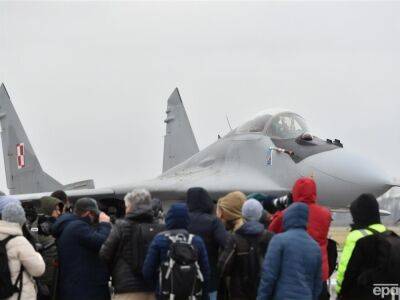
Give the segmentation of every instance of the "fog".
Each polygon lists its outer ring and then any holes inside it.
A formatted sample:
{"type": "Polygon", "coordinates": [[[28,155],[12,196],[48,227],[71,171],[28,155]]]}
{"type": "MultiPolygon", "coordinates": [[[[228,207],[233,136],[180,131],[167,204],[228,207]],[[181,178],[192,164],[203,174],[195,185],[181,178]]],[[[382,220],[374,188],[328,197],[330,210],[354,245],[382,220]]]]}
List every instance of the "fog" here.
{"type": "MultiPolygon", "coordinates": [[[[199,146],[203,148],[217,139],[217,135],[228,133],[226,114],[234,128],[259,111],[273,107],[286,107],[306,118],[313,133],[323,138],[339,138],[346,148],[358,152],[376,162],[391,176],[399,177],[400,151],[400,2],[267,2],[263,3],[197,2],[184,3],[100,2],[6,2],[0,2],[0,81],[4,82],[44,170],[63,183],[92,178],[98,187],[147,179],[161,174],[166,99],[177,85],[180,91],[199,146]]],[[[0,190],[6,190],[5,173],[0,171],[0,190]]],[[[5,170],[1,160],[0,169],[5,170]]]]}

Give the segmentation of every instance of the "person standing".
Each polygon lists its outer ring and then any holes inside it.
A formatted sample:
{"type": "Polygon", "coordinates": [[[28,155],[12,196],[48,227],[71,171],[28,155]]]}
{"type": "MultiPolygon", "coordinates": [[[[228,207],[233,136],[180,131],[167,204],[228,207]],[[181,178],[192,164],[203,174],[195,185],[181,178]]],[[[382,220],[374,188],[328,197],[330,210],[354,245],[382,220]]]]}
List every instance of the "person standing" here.
{"type": "Polygon", "coordinates": [[[207,252],[205,245],[201,237],[190,234],[187,230],[190,222],[188,209],[186,204],[180,203],[175,203],[170,208],[166,216],[166,227],[167,231],[160,233],[154,238],[149,248],[143,267],[143,275],[146,280],[150,281],[157,282],[157,299],[170,299],[171,296],[178,300],[189,299],[195,297],[194,299],[208,299],[209,272],[209,266],[207,252]],[[190,294],[183,297],[174,296],[177,294],[186,294],[188,286],[190,284],[190,294]],[[173,281],[177,278],[178,284],[173,281]],[[196,296],[200,292],[202,296],[196,296]],[[192,295],[194,291],[196,295],[192,295]]]}
{"type": "MultiPolygon", "coordinates": [[[[332,218],[331,213],[326,207],[317,204],[317,189],[315,181],[311,178],[305,177],[297,180],[293,188],[292,193],[293,203],[305,203],[308,207],[309,210],[307,226],[307,231],[310,235],[320,246],[322,258],[321,260],[322,268],[322,274],[323,286],[320,297],[320,300],[330,299],[327,283],[328,278],[329,280],[329,268],[327,246],[328,248],[328,234],[332,218]]],[[[275,233],[279,233],[283,231],[283,218],[284,212],[278,212],[273,218],[269,228],[269,230],[275,233]]]]}
{"type": "Polygon", "coordinates": [[[48,196],[40,198],[40,209],[42,214],[39,215],[37,221],[35,221],[38,229],[37,234],[37,240],[40,246],[38,249],[41,253],[44,259],[46,266],[46,271],[38,280],[40,281],[40,285],[38,298],[42,300],[51,299],[51,295],[55,292],[53,288],[55,283],[53,281],[56,276],[55,272],[57,271],[56,266],[58,264],[57,259],[57,250],[54,237],[51,234],[51,227],[62,213],[63,205],[59,199],[52,197],[46,197],[48,196]]]}
{"type": "Polygon", "coordinates": [[[218,296],[219,299],[248,300],[255,300],[257,295],[257,291],[260,278],[261,264],[270,240],[273,235],[266,231],[264,225],[259,222],[264,209],[258,200],[250,199],[243,204],[242,213],[245,223],[239,228],[233,234],[229,236],[226,247],[221,254],[218,262],[221,278],[221,285],[220,292],[218,296]]]}
{"type": "Polygon", "coordinates": [[[113,297],[114,300],[125,300],[129,299],[136,300],[148,300],[155,299],[154,290],[154,286],[143,279],[142,269],[148,248],[154,236],[163,230],[165,227],[154,220],[154,213],[150,194],[147,190],[141,189],[137,189],[126,195],[124,199],[126,210],[125,218],[117,221],[110,234],[100,250],[100,258],[108,264],[112,277],[112,284],[114,288],[115,295],[113,297]]]}
{"type": "Polygon", "coordinates": [[[109,274],[106,264],[101,261],[98,254],[101,247],[107,238],[111,229],[110,218],[102,212],[100,212],[96,201],[91,198],[80,198],[75,205],[73,214],[67,213],[61,216],[52,227],[53,236],[56,238],[56,242],[58,253],[59,264],[58,299],[63,300],[85,300],[89,299],[104,300],[108,300],[110,297],[108,284],[109,274]]]}
{"type": "Polygon", "coordinates": [[[23,236],[22,227],[26,223],[26,218],[24,210],[20,204],[13,201],[13,202],[1,206],[0,235],[0,241],[5,244],[5,248],[8,260],[8,267],[10,274],[11,283],[22,289],[13,294],[8,300],[29,300],[36,299],[36,286],[33,277],[41,276],[45,271],[45,264],[41,255],[37,252],[35,250],[28,240],[23,236]]]}
{"type": "Polygon", "coordinates": [[[321,251],[316,241],[308,234],[306,230],[309,217],[309,207],[303,203],[294,203],[283,213],[283,226],[285,232],[275,235],[271,240],[264,260],[260,283],[258,291],[257,300],[283,299],[288,300],[314,300],[318,299],[322,288],[321,265],[321,251]]]}
{"type": "Polygon", "coordinates": [[[373,195],[369,194],[363,194],[351,203],[350,210],[353,219],[352,230],[346,238],[338,268],[336,291],[338,295],[338,299],[345,300],[392,299],[392,295],[380,295],[374,294],[375,284],[381,283],[396,286],[400,286],[400,238],[395,234],[387,229],[381,222],[379,210],[379,203],[373,195]]]}
{"type": "Polygon", "coordinates": [[[189,211],[190,223],[188,229],[190,233],[200,236],[203,240],[206,246],[210,268],[210,283],[209,285],[210,299],[215,300],[217,295],[217,266],[219,250],[224,248],[228,237],[228,234],[220,220],[213,214],[214,208],[214,203],[205,189],[198,187],[193,187],[188,190],[186,200],[189,211]]]}

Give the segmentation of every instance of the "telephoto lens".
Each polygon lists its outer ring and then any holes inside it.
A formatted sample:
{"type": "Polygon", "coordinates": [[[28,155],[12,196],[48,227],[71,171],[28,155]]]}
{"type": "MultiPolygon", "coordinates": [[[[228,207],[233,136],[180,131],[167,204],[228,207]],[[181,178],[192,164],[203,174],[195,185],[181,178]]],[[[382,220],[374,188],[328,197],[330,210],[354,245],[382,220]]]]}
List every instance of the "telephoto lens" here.
{"type": "Polygon", "coordinates": [[[292,196],[290,192],[289,194],[279,197],[273,200],[273,204],[276,208],[278,210],[283,210],[287,208],[292,202],[292,196]]]}

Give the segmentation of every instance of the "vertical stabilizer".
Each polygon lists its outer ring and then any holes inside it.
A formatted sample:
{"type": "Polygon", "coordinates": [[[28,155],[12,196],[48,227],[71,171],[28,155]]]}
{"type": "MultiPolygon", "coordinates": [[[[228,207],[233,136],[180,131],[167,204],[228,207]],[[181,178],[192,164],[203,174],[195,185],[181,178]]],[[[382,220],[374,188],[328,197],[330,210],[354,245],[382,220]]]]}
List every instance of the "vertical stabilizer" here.
{"type": "Polygon", "coordinates": [[[5,167],[7,186],[11,194],[15,194],[30,193],[52,191],[63,187],[64,186],[43,171],[16,112],[12,104],[4,84],[0,85],[0,112],[1,134],[5,167]]]}
{"type": "Polygon", "coordinates": [[[168,99],[167,113],[167,117],[164,122],[166,123],[166,134],[164,138],[163,172],[164,172],[182,162],[198,152],[199,149],[194,135],[188,118],[181,98],[178,89],[176,88],[168,99]]]}

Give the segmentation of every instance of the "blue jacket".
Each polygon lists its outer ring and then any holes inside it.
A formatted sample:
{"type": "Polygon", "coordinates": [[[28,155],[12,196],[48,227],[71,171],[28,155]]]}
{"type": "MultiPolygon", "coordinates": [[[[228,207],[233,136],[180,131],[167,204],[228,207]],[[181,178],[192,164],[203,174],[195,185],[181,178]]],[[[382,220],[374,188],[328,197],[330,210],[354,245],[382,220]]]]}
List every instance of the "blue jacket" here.
{"type": "Polygon", "coordinates": [[[204,242],[207,250],[210,267],[210,280],[209,291],[212,292],[217,290],[217,266],[219,249],[224,248],[229,235],[221,221],[213,214],[214,204],[207,192],[202,188],[198,188],[194,187],[189,189],[187,193],[187,204],[189,211],[190,223],[188,229],[190,233],[200,236],[204,242]]]}
{"type": "Polygon", "coordinates": [[[58,299],[63,299],[68,300],[72,299],[77,300],[92,299],[101,300],[110,298],[108,286],[109,274],[107,267],[100,259],[98,254],[111,229],[110,223],[100,223],[95,227],[91,225],[89,218],[81,218],[73,214],[65,214],[60,217],[52,227],[53,234],[56,239],[60,270],[59,274],[58,293],[58,299]]]}
{"type": "MultiPolygon", "coordinates": [[[[171,242],[163,233],[159,233],[153,240],[149,248],[143,267],[143,275],[146,280],[150,281],[157,282],[157,292],[158,290],[158,271],[161,264],[167,260],[167,254],[171,242]]],[[[187,230],[189,223],[189,216],[186,204],[180,203],[172,205],[166,216],[166,227],[168,231],[175,231],[187,230]]],[[[204,283],[203,294],[208,293],[209,275],[210,271],[209,266],[206,248],[203,241],[199,236],[195,236],[192,242],[193,246],[198,250],[198,262],[204,278],[204,283]]]]}
{"type": "Polygon", "coordinates": [[[319,246],[309,235],[306,230],[308,215],[308,208],[306,204],[302,203],[294,203],[285,212],[283,218],[283,224],[285,232],[274,236],[269,245],[263,265],[262,275],[259,287],[257,299],[260,300],[275,299],[296,300],[309,300],[318,299],[322,288],[321,261],[321,252],[319,246]]]}

